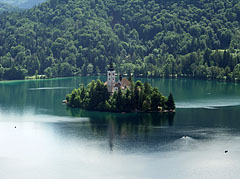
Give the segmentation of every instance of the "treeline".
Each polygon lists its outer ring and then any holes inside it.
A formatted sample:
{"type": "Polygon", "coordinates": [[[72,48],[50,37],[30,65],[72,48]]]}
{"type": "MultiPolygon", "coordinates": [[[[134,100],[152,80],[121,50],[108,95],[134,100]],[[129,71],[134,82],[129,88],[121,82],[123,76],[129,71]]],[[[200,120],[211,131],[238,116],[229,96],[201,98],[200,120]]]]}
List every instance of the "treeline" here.
{"type": "Polygon", "coordinates": [[[71,94],[66,95],[67,104],[72,107],[80,108],[90,110],[102,111],[119,112],[145,111],[146,112],[151,111],[174,110],[175,108],[175,103],[171,92],[168,98],[167,98],[161,94],[157,88],[152,88],[146,81],[144,84],[140,81],[135,82],[131,82],[131,86],[125,90],[120,89],[112,95],[108,92],[107,87],[103,82],[99,80],[95,81],[94,80],[85,87],[82,84],[79,89],[74,89],[71,94]]]}
{"type": "Polygon", "coordinates": [[[0,79],[18,79],[39,74],[43,74],[49,77],[100,74],[105,73],[107,64],[113,59],[119,73],[133,74],[137,76],[152,76],[156,77],[187,76],[199,78],[205,78],[227,80],[240,80],[240,64],[240,32],[239,28],[240,18],[240,2],[236,0],[201,0],[197,1],[183,0],[170,0],[166,1],[160,0],[78,0],[50,0],[29,10],[19,13],[4,14],[0,16],[0,79]],[[16,70],[20,75],[13,75],[16,70]]]}
{"type": "Polygon", "coordinates": [[[4,12],[14,12],[12,11],[17,12],[18,12],[22,9],[17,8],[19,7],[9,5],[9,4],[4,3],[0,2],[0,14],[2,14],[4,12]]]}

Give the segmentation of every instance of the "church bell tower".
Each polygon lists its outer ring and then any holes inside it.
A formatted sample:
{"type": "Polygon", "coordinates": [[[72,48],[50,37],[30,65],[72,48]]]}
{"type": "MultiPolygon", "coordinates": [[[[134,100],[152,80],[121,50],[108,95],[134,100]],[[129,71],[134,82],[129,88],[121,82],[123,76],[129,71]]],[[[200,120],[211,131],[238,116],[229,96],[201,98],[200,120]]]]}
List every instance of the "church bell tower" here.
{"type": "Polygon", "coordinates": [[[113,62],[111,60],[109,67],[107,71],[107,88],[109,93],[113,93],[114,92],[115,80],[115,71],[113,66],[113,62]]]}

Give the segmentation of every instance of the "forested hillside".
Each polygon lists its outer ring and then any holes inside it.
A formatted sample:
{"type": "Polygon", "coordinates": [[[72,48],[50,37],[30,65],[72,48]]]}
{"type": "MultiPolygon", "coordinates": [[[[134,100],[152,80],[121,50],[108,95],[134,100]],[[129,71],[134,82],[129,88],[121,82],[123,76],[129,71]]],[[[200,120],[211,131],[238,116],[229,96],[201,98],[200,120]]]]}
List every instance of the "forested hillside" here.
{"type": "Polygon", "coordinates": [[[0,77],[4,79],[21,79],[27,75],[44,74],[50,77],[94,74],[105,73],[106,66],[112,58],[118,71],[122,73],[133,73],[137,76],[191,76],[199,78],[225,79],[232,80],[240,77],[240,55],[239,51],[240,45],[240,0],[167,0],[123,0],[52,0],[21,13],[0,15],[0,77]]]}
{"type": "Polygon", "coordinates": [[[3,14],[1,13],[8,11],[6,12],[20,11],[20,9],[14,6],[13,6],[3,3],[0,2],[0,14],[3,14]]]}

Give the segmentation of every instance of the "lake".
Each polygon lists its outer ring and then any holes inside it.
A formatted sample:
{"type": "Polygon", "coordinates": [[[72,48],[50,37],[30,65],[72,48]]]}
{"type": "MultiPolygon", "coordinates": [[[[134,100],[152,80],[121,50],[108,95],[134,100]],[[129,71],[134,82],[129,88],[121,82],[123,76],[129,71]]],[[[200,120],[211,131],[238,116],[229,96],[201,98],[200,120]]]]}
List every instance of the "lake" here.
{"type": "Polygon", "coordinates": [[[104,80],[106,77],[77,77],[70,78],[30,81],[20,81],[0,82],[0,179],[26,179],[30,178],[39,179],[86,179],[157,179],[162,178],[167,179],[182,178],[186,179],[203,178],[219,179],[234,178],[239,179],[240,173],[240,84],[186,79],[151,79],[143,78],[142,81],[147,81],[167,96],[172,92],[175,98],[177,109],[175,114],[163,114],[159,113],[145,114],[139,114],[135,113],[125,114],[90,112],[78,109],[71,109],[61,103],[67,93],[69,93],[81,83],[86,84],[97,78],[104,80]]]}

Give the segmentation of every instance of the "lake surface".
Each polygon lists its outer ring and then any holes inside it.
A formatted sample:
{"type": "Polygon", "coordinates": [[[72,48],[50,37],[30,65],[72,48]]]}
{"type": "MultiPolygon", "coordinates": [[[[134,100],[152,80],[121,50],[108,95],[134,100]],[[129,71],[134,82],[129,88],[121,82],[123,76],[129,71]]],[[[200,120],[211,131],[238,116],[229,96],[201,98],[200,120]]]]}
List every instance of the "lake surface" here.
{"type": "MultiPolygon", "coordinates": [[[[172,92],[176,100],[177,110],[176,114],[136,114],[118,114],[94,112],[90,112],[78,109],[70,109],[61,103],[67,93],[69,93],[81,83],[86,84],[97,77],[80,77],[78,78],[68,78],[37,81],[22,81],[0,82],[0,179],[7,179],[43,179],[86,179],[136,179],[183,178],[187,179],[202,178],[214,178],[219,179],[234,178],[239,179],[240,173],[240,84],[184,79],[140,79],[143,81],[147,81],[159,89],[165,96],[172,92]]],[[[104,80],[105,76],[100,78],[104,80]]]]}

